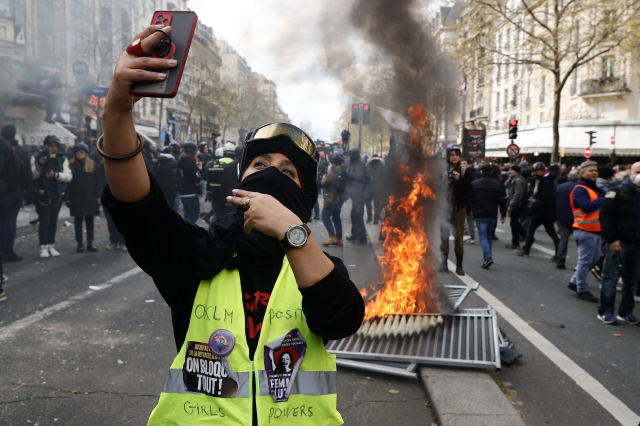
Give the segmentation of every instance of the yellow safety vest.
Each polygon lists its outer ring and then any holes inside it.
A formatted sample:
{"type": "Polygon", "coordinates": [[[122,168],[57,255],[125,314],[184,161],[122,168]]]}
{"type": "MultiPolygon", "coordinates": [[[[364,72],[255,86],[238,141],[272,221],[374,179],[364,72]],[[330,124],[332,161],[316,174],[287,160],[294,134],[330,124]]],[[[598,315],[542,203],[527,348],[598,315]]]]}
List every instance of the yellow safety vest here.
{"type": "Polygon", "coordinates": [[[268,303],[256,352],[251,362],[245,332],[244,302],[238,270],[223,270],[210,281],[201,281],[193,306],[187,335],[180,351],[173,361],[157,406],[151,414],[148,425],[177,426],[234,425],[251,426],[254,394],[258,394],[256,401],[258,425],[342,425],[343,421],[336,407],[337,393],[335,356],[326,351],[322,339],[309,330],[302,309],[302,298],[288,260],[285,255],[282,268],[268,303]],[[306,352],[287,401],[275,403],[269,392],[264,362],[264,349],[265,345],[294,329],[299,329],[306,342],[306,352]],[[220,367],[220,359],[213,355],[209,361],[185,362],[188,347],[198,349],[198,343],[208,344],[210,336],[218,329],[230,330],[235,339],[235,347],[226,358],[237,380],[237,391],[233,397],[216,397],[201,393],[187,391],[184,377],[196,368],[200,369],[202,385],[212,392],[218,393],[218,381],[227,376],[220,367]],[[250,373],[254,374],[258,389],[254,392],[250,373]]]}

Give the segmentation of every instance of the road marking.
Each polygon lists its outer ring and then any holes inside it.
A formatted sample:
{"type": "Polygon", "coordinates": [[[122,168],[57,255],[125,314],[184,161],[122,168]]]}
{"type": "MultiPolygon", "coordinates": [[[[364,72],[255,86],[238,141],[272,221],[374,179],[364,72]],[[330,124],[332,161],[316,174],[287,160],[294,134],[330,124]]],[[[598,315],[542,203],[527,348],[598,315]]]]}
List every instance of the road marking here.
{"type": "MultiPolygon", "coordinates": [[[[599,403],[617,420],[624,426],[639,426],[640,416],[635,413],[625,404],[616,397],[599,382],[560,350],[498,299],[481,286],[475,291],[484,301],[490,305],[509,323],[529,341],[599,403]]],[[[468,286],[473,286],[477,281],[467,275],[461,276],[455,275],[468,286]]],[[[455,265],[452,261],[448,261],[449,271],[455,272],[455,265]]]]}
{"type": "MultiPolygon", "coordinates": [[[[5,327],[0,328],[0,342],[16,332],[33,324],[91,295],[96,294],[95,290],[90,289],[80,293],[70,298],[55,305],[49,307],[39,312],[28,316],[20,320],[14,322],[5,327]]],[[[124,280],[129,277],[138,273],[142,272],[141,268],[136,267],[99,285],[100,289],[105,289],[124,280]]]]}

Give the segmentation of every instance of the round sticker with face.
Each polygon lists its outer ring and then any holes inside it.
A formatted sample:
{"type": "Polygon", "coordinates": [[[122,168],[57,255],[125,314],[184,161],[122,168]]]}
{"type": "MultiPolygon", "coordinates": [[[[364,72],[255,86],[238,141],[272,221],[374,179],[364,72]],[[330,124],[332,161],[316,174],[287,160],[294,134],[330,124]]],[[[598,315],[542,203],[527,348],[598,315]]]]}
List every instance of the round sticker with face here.
{"type": "Polygon", "coordinates": [[[211,336],[209,340],[209,348],[212,353],[220,357],[228,356],[232,351],[235,345],[235,339],[232,333],[225,329],[219,329],[214,332],[211,336]]]}

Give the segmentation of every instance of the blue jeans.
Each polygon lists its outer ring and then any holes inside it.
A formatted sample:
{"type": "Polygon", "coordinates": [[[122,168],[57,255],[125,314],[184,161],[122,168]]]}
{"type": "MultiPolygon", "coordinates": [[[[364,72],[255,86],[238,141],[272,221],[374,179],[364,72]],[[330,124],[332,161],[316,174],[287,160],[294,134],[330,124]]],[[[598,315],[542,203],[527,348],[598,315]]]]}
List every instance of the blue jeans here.
{"type": "Polygon", "coordinates": [[[574,228],[573,234],[578,247],[578,255],[577,268],[569,282],[575,284],[579,293],[587,292],[589,290],[587,278],[588,273],[599,261],[601,249],[601,239],[599,235],[589,232],[574,228]]]}
{"type": "Polygon", "coordinates": [[[633,313],[634,303],[634,297],[640,276],[640,242],[630,243],[620,242],[622,250],[621,252],[612,252],[607,246],[603,276],[600,303],[598,309],[598,313],[602,316],[608,314],[613,315],[615,308],[616,287],[621,274],[624,282],[622,293],[622,299],[618,311],[618,315],[622,317],[627,317],[633,313]]]}
{"type": "Polygon", "coordinates": [[[342,238],[342,225],[340,216],[341,212],[342,203],[329,206],[324,206],[322,210],[322,220],[330,236],[335,236],[338,238],[342,238]],[[335,231],[334,228],[334,223],[335,225],[335,231]]]}
{"type": "Polygon", "coordinates": [[[17,225],[16,224],[18,214],[22,205],[22,201],[18,201],[4,208],[2,219],[1,243],[2,251],[2,257],[7,258],[13,254],[14,250],[14,244],[17,225]]]}
{"type": "Polygon", "coordinates": [[[199,201],[199,196],[192,196],[190,197],[181,197],[182,202],[184,209],[184,219],[192,222],[196,223],[199,217],[200,206],[199,201]]]}
{"type": "Polygon", "coordinates": [[[497,224],[497,218],[475,218],[475,222],[478,229],[478,236],[483,252],[483,256],[484,260],[491,259],[492,257],[492,236],[497,224]]]}

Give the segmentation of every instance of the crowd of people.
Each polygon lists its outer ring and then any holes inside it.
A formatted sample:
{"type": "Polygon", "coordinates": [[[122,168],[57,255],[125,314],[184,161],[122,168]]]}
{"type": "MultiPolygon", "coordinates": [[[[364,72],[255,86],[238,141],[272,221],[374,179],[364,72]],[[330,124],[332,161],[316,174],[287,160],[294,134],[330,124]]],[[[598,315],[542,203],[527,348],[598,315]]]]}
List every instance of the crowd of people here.
{"type": "Polygon", "coordinates": [[[448,180],[448,214],[441,227],[441,247],[442,261],[439,271],[448,272],[449,239],[453,232],[457,275],[464,275],[463,265],[464,243],[475,244],[475,226],[483,254],[482,269],[489,269],[494,262],[492,250],[498,219],[503,223],[508,219],[511,231],[511,242],[505,246],[517,256],[528,257],[535,241],[535,232],[541,225],[554,244],[554,254],[551,259],[557,269],[566,269],[567,251],[571,235],[576,242],[578,255],[576,266],[567,286],[581,300],[599,304],[597,318],[608,325],[621,321],[634,325],[640,324],[640,320],[633,315],[634,301],[640,301],[640,169],[640,161],[627,168],[619,165],[600,165],[593,161],[586,161],[577,166],[569,167],[565,164],[536,162],[530,166],[526,160],[516,164],[474,164],[472,159],[463,160],[459,145],[452,144],[446,150],[447,170],[441,178],[448,180]],[[600,298],[590,292],[587,279],[590,272],[600,283],[600,298]],[[621,301],[615,316],[616,290],[621,292],[621,301]]]}

